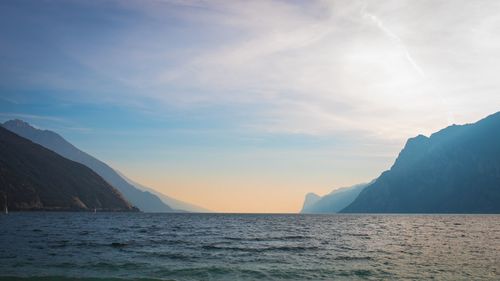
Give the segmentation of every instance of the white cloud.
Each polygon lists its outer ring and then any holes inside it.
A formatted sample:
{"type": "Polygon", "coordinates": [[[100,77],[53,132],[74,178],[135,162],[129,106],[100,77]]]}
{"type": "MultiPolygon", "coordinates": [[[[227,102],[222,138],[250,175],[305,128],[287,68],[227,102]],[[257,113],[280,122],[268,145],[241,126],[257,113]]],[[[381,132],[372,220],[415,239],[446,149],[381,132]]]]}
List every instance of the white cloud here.
{"type": "Polygon", "coordinates": [[[92,85],[93,97],[99,99],[99,86],[104,86],[108,95],[116,84],[116,99],[139,99],[146,97],[169,105],[235,107],[241,106],[254,107],[255,114],[242,127],[271,132],[314,134],[334,134],[350,132],[393,139],[402,139],[418,133],[430,133],[452,122],[470,122],[499,109],[500,97],[497,92],[500,82],[496,77],[500,69],[500,40],[495,36],[500,27],[500,4],[496,1],[389,1],[311,1],[303,2],[269,1],[143,1],[117,2],[118,7],[136,15],[137,20],[125,24],[82,46],[71,36],[58,39],[64,54],[111,82],[92,85]]]}

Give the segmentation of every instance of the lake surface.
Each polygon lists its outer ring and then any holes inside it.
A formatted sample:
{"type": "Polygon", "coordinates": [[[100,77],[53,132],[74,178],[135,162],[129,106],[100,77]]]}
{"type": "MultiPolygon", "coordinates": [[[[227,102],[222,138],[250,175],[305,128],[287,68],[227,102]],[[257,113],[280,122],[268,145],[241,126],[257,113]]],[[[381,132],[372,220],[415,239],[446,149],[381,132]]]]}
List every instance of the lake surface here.
{"type": "Polygon", "coordinates": [[[369,280],[393,279],[422,280],[500,280],[500,216],[453,215],[255,215],[221,214],[72,213],[12,213],[0,216],[0,280],[72,280],[77,277],[81,280],[109,280],[113,278],[129,280],[369,280]]]}

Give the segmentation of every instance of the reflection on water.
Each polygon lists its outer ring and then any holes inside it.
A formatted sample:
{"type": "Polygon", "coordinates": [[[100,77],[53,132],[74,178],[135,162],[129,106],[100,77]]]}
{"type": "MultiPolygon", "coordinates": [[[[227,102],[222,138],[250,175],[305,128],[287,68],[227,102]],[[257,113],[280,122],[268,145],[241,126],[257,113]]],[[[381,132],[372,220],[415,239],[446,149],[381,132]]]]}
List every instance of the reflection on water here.
{"type": "Polygon", "coordinates": [[[500,216],[427,215],[417,216],[383,215],[260,215],[204,214],[46,213],[14,213],[0,217],[0,276],[31,277],[47,276],[49,281],[58,275],[62,280],[73,277],[104,278],[179,280],[343,280],[359,279],[364,280],[397,279],[500,280],[500,216]]]}

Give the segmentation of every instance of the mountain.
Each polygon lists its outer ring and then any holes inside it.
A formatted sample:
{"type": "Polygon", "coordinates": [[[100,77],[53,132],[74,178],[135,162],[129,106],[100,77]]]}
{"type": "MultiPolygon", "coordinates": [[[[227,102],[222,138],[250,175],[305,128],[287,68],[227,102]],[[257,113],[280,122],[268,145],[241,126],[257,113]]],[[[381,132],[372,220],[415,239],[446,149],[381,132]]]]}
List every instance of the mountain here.
{"type": "Polygon", "coordinates": [[[43,147],[0,127],[0,193],[4,198],[0,199],[4,207],[5,199],[10,210],[48,210],[71,211],[87,211],[97,209],[105,211],[139,211],[123,198],[120,193],[89,168],[83,165],[67,159],[43,147]]]}
{"type": "Polygon", "coordinates": [[[365,183],[343,188],[337,189],[326,195],[321,197],[313,193],[307,194],[301,213],[318,214],[337,213],[346,207],[353,202],[358,195],[368,184],[365,183]]]}
{"type": "Polygon", "coordinates": [[[140,184],[133,181],[117,171],[118,174],[129,183],[133,185],[137,188],[141,190],[150,192],[155,195],[159,197],[162,201],[173,209],[179,211],[193,212],[200,213],[207,213],[212,211],[199,206],[176,199],[163,194],[153,189],[140,184]]]}
{"type": "Polygon", "coordinates": [[[306,194],[301,213],[308,213],[307,210],[308,210],[318,202],[322,197],[316,194],[311,192],[306,194]]]}
{"type": "Polygon", "coordinates": [[[407,141],[406,145],[389,171],[384,172],[374,183],[365,188],[349,206],[342,210],[343,213],[500,213],[500,112],[483,119],[474,124],[460,125],[453,125],[427,137],[420,135],[407,141]]]}
{"type": "Polygon", "coordinates": [[[173,212],[174,210],[164,203],[156,196],[146,191],[142,191],[130,184],[121,177],[110,167],[106,164],[86,153],[78,149],[59,135],[51,131],[36,129],[25,122],[20,120],[11,120],[4,123],[3,127],[46,148],[51,150],[64,157],[84,165],[90,168],[122,193],[124,197],[143,212],[173,212]]]}

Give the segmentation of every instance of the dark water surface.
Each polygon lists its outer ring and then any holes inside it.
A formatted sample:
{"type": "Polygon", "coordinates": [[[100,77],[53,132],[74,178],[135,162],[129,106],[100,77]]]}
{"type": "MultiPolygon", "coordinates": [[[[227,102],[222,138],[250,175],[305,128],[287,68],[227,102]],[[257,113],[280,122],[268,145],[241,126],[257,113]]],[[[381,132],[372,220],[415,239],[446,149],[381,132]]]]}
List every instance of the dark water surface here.
{"type": "Polygon", "coordinates": [[[13,213],[0,216],[0,280],[66,280],[76,278],[87,280],[108,280],[112,278],[134,280],[374,280],[430,280],[500,280],[500,216],[426,215],[405,216],[401,215],[271,215],[203,214],[82,213],[13,213]]]}

